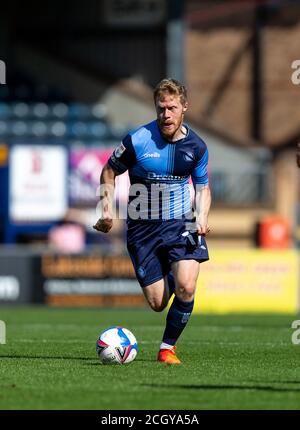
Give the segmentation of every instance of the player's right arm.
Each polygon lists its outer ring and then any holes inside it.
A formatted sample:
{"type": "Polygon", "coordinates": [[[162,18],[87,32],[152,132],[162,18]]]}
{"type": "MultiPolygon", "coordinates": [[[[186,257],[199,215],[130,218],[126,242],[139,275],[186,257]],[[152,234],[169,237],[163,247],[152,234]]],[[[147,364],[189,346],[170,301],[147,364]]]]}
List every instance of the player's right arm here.
{"type": "Polygon", "coordinates": [[[115,181],[116,176],[121,174],[132,167],[136,160],[135,152],[133,146],[131,136],[127,135],[120,145],[116,148],[101,172],[100,181],[100,204],[101,216],[93,227],[95,230],[106,233],[112,228],[114,211],[113,208],[114,201],[115,181]]]}
{"type": "Polygon", "coordinates": [[[98,220],[93,227],[95,230],[106,233],[109,232],[113,225],[113,206],[114,198],[115,182],[115,178],[118,173],[107,163],[104,167],[101,173],[100,180],[100,188],[101,192],[100,199],[100,204],[101,216],[98,220]]]}

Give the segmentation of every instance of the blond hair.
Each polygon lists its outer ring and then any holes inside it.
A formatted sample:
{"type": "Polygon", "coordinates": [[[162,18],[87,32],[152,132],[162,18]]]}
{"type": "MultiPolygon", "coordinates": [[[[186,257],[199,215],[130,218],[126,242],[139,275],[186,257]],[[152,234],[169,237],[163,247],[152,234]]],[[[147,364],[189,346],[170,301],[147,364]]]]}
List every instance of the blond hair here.
{"type": "Polygon", "coordinates": [[[172,78],[165,78],[158,83],[154,90],[153,94],[154,98],[154,102],[156,103],[158,99],[159,99],[166,93],[177,96],[179,97],[182,105],[185,105],[187,101],[187,91],[185,86],[183,85],[178,81],[172,78]]]}

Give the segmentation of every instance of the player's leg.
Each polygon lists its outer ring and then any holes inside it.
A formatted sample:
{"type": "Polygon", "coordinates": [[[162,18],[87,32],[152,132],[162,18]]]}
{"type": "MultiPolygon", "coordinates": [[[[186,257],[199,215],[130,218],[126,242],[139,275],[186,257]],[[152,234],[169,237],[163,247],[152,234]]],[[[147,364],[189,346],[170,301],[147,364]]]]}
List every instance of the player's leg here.
{"type": "Polygon", "coordinates": [[[170,297],[174,291],[175,287],[175,283],[173,275],[170,275],[171,271],[167,276],[149,285],[142,288],[145,297],[149,305],[154,311],[159,312],[165,309],[168,304],[170,297]]]}
{"type": "Polygon", "coordinates": [[[175,289],[175,283],[174,278],[171,272],[167,254],[161,240],[160,233],[162,229],[161,223],[131,223],[127,233],[127,248],[133,264],[137,279],[141,287],[145,297],[148,303],[153,310],[159,312],[163,310],[167,305],[170,297],[173,293],[175,289]]]}
{"type": "Polygon", "coordinates": [[[172,263],[172,272],[173,270],[176,285],[175,292],[176,296],[183,302],[188,302],[194,299],[195,290],[200,268],[200,263],[193,259],[184,260],[184,259],[172,263]]]}
{"type": "Polygon", "coordinates": [[[169,297],[171,297],[174,292],[175,294],[175,280],[173,272],[172,273],[171,269],[167,276],[165,282],[167,282],[169,290],[169,297]]]}
{"type": "Polygon", "coordinates": [[[175,345],[179,337],[187,324],[193,309],[194,303],[194,296],[196,288],[196,284],[199,272],[200,263],[193,259],[189,260],[182,260],[172,263],[172,270],[174,274],[176,286],[174,299],[167,315],[166,321],[166,325],[158,357],[158,361],[166,362],[170,364],[179,364],[180,360],[176,357],[175,350],[175,345]]]}

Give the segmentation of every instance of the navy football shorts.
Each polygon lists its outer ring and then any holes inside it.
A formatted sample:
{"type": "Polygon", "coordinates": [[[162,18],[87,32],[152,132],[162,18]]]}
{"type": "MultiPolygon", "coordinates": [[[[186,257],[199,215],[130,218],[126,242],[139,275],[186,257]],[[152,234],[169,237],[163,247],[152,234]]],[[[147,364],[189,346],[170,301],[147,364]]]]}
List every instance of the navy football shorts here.
{"type": "Polygon", "coordinates": [[[192,259],[201,262],[207,261],[209,257],[206,242],[204,236],[198,236],[197,232],[187,230],[187,223],[183,220],[173,220],[152,222],[142,221],[133,221],[131,220],[127,222],[127,248],[133,264],[138,281],[142,287],[149,285],[165,277],[171,269],[171,263],[181,260],[192,259]]]}

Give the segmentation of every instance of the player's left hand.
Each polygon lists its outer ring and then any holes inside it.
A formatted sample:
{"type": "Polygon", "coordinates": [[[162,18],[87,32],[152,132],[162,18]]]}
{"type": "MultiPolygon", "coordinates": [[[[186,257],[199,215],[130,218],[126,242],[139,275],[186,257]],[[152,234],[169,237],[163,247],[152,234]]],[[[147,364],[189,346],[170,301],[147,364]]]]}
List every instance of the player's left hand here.
{"type": "Polygon", "coordinates": [[[204,236],[208,234],[210,232],[210,228],[208,224],[207,223],[203,223],[197,222],[197,229],[198,235],[204,235],[204,236]]]}
{"type": "Polygon", "coordinates": [[[197,224],[197,229],[198,235],[203,235],[203,236],[207,235],[210,231],[210,227],[207,225],[203,226],[199,224],[197,224]]]}

